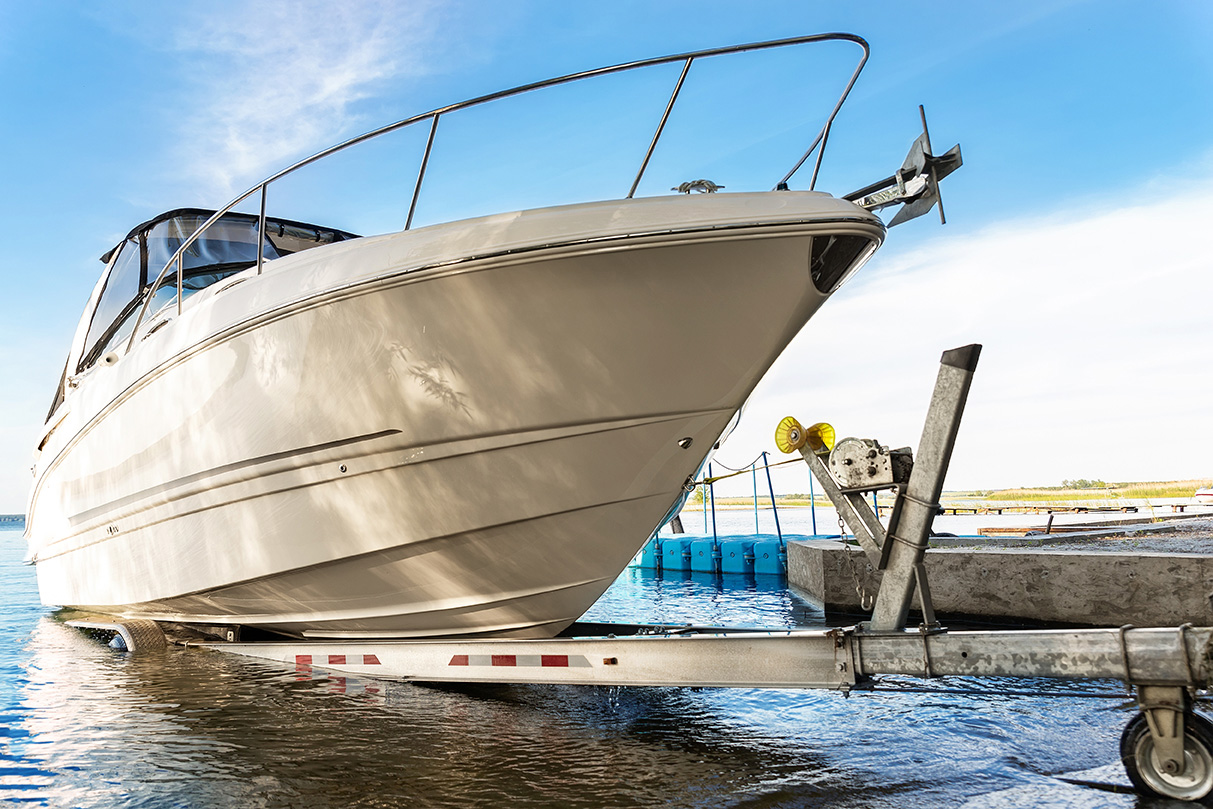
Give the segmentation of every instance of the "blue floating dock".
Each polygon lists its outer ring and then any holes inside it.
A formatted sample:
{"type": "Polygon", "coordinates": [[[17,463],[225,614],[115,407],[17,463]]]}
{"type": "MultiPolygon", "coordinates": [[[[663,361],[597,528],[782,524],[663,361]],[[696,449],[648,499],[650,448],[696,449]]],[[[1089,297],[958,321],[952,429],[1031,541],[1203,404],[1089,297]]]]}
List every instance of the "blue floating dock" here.
{"type": "Polygon", "coordinates": [[[787,575],[787,559],[786,542],[819,539],[836,539],[837,535],[823,536],[785,535],[781,538],[774,534],[711,536],[682,534],[671,536],[656,536],[651,538],[641,550],[633,564],[644,569],[672,572],[707,573],[721,575],[787,575]]]}
{"type": "Polygon", "coordinates": [[[672,571],[691,571],[691,547],[692,539],[688,537],[672,537],[666,538],[658,537],[657,541],[660,552],[659,558],[661,565],[661,570],[672,571]]]}
{"type": "Polygon", "coordinates": [[[721,574],[754,574],[754,539],[726,539],[719,541],[721,560],[721,574]]]}
{"type": "Polygon", "coordinates": [[[717,540],[709,538],[691,540],[690,545],[690,569],[695,572],[706,572],[715,573],[719,572],[719,563],[721,554],[719,545],[717,540]]]}
{"type": "Polygon", "coordinates": [[[660,569],[660,552],[659,541],[657,537],[652,537],[642,548],[637,561],[638,566],[645,569],[660,569]]]}
{"type": "Polygon", "coordinates": [[[756,574],[767,574],[786,575],[787,568],[786,561],[786,546],[778,539],[759,539],[753,544],[754,570],[756,574]]]}

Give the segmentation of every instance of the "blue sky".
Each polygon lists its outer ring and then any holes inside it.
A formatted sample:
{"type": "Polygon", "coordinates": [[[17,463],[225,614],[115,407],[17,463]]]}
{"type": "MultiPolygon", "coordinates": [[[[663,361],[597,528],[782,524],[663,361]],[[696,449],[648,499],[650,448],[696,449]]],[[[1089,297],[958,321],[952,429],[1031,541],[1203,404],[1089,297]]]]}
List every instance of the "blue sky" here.
{"type": "MultiPolygon", "coordinates": [[[[96,259],[137,223],[172,207],[218,205],[284,165],[351,135],[445,103],[564,73],[666,53],[827,31],[853,31],[872,43],[872,58],[836,124],[819,188],[842,194],[892,172],[917,132],[917,103],[926,105],[937,152],[961,141],[967,165],[944,186],[949,225],[927,217],[895,229],[881,252],[807,327],[756,392],[741,427],[720,452],[721,461],[738,466],[772,445],[773,426],[782,415],[834,422],[840,433],[876,437],[892,445],[916,444],[941,350],[973,341],[985,346],[947,488],[1056,484],[1065,477],[1141,480],[1213,477],[1212,273],[1203,237],[1213,219],[1213,4],[1194,2],[853,3],[779,2],[457,2],[0,4],[0,74],[5,77],[5,113],[0,118],[0,211],[8,233],[0,252],[0,513],[24,510],[32,446],[53,393],[76,321],[102,266],[96,259]]],[[[762,138],[744,143],[756,167],[783,162],[783,136],[808,120],[795,99],[814,92],[816,74],[803,64],[743,81],[715,108],[706,98],[670,123],[681,137],[718,134],[744,110],[763,114],[762,138]]],[[[548,186],[459,167],[495,165],[492,148],[463,164],[459,150],[443,153],[448,182],[461,193],[423,198],[422,220],[513,195],[524,205],[548,186]]],[[[655,114],[648,104],[606,106],[599,120],[623,134],[594,140],[597,126],[560,136],[609,155],[612,144],[647,139],[655,114]]],[[[552,182],[605,194],[595,174],[555,174],[552,182]]],[[[362,176],[409,177],[405,160],[362,167],[362,176]]],[[[804,491],[804,472],[780,472],[776,488],[804,491]]],[[[471,120],[452,142],[478,134],[471,120]]],[[[525,109],[502,119],[516,126],[525,109]]]]}

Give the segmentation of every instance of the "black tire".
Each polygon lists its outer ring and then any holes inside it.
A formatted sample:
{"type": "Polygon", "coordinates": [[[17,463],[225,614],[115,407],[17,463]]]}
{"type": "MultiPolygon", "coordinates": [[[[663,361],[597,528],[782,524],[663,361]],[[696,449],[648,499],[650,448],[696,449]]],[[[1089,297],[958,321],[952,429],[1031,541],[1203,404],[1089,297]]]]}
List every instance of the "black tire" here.
{"type": "Polygon", "coordinates": [[[1162,770],[1154,753],[1154,744],[1145,715],[1139,712],[1128,724],[1121,737],[1120,750],[1123,765],[1133,785],[1140,794],[1189,801],[1204,801],[1213,791],[1213,724],[1198,714],[1187,712],[1184,717],[1184,773],[1180,775],[1168,774],[1162,770]]]}

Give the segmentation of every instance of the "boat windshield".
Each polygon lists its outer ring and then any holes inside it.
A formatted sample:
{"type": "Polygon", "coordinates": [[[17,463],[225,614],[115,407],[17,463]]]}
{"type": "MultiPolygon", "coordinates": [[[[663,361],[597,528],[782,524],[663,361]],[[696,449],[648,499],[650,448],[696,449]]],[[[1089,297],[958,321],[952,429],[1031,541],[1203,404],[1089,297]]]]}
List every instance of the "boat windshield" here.
{"type": "MultiPolygon", "coordinates": [[[[82,352],[74,373],[79,373],[94,365],[99,358],[129,338],[138,313],[150,295],[147,312],[154,313],[176,299],[176,273],[167,274],[153,290],[150,286],[177,251],[212,216],[213,210],[183,209],[169,212],[136,227],[123,241],[101,258],[109,265],[102,290],[93,308],[82,352]]],[[[220,280],[257,264],[258,242],[263,260],[270,260],[313,247],[358,237],[351,233],[294,221],[267,218],[264,239],[258,239],[258,216],[228,212],[187,246],[182,256],[182,298],[186,298],[220,280]]],[[[55,408],[62,399],[62,389],[55,400],[55,408]]]]}

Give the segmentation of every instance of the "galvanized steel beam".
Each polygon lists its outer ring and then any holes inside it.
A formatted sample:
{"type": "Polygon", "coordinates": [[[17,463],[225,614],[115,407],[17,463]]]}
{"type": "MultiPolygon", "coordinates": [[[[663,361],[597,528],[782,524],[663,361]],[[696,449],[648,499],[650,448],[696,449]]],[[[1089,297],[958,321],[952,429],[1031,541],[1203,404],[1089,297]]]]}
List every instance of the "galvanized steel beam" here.
{"type": "Polygon", "coordinates": [[[885,544],[887,560],[870,624],[872,631],[896,631],[904,628],[916,581],[922,574],[921,564],[946,474],[972,378],[982,346],[974,344],[944,352],[939,372],[910,479],[904,491],[899,493],[898,520],[888,528],[885,544]]]}
{"type": "Polygon", "coordinates": [[[1208,687],[1210,679],[1209,645],[1213,628],[1173,628],[978,631],[906,632],[858,636],[857,662],[861,674],[899,674],[923,677],[954,676],[1036,677],[1066,679],[1117,679],[1136,686],[1208,687]]]}

